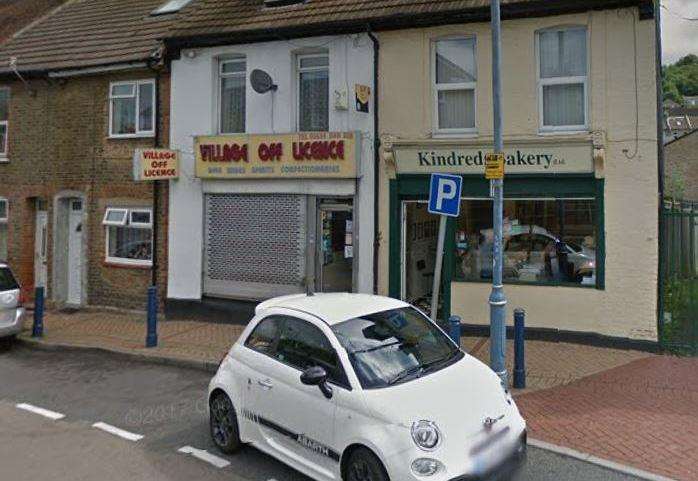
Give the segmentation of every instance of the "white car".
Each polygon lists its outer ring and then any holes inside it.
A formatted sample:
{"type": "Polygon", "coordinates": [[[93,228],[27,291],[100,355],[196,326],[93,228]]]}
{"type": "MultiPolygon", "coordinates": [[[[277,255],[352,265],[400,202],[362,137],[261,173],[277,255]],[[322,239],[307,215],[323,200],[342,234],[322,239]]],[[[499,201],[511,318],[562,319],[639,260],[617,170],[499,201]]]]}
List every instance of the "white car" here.
{"type": "Polygon", "coordinates": [[[414,307],[395,299],[371,295],[341,293],[285,296],[260,303],[255,316],[223,360],[209,387],[210,430],[214,443],[224,453],[233,453],[246,442],[316,480],[372,481],[403,480],[463,481],[481,479],[519,465],[526,454],[526,425],[510,395],[490,368],[465,353],[439,328],[414,307]]]}
{"type": "Polygon", "coordinates": [[[26,314],[23,304],[24,299],[20,287],[8,265],[0,261],[0,339],[8,337],[11,338],[19,334],[22,330],[24,321],[26,314]]]}

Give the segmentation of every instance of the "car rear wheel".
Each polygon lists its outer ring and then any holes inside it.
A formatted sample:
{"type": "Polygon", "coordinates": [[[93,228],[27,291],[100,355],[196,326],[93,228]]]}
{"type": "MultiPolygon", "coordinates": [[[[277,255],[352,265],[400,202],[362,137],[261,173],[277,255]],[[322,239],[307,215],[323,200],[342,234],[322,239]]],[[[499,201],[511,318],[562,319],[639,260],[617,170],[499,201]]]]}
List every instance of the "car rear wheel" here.
{"type": "Polygon", "coordinates": [[[242,443],[239,436],[239,430],[237,418],[232,402],[228,396],[222,392],[217,392],[210,398],[210,430],[212,439],[216,445],[223,453],[230,454],[234,453],[241,447],[242,443]]]}
{"type": "Polygon", "coordinates": [[[352,452],[348,461],[345,474],[345,481],[389,481],[389,478],[381,462],[370,450],[363,448],[358,448],[352,452]]]}

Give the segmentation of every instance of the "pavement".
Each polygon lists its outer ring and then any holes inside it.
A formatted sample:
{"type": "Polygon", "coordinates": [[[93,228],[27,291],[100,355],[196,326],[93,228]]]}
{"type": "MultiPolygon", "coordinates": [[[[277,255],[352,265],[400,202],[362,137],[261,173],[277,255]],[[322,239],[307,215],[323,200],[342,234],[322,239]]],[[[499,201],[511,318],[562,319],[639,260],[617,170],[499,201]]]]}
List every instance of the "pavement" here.
{"type": "MultiPolygon", "coordinates": [[[[683,359],[637,351],[544,341],[526,341],[527,389],[513,391],[529,425],[531,437],[552,445],[573,450],[606,460],[679,480],[698,480],[698,359],[683,359]]],[[[45,317],[45,336],[39,340],[32,339],[27,331],[19,337],[33,346],[48,349],[59,347],[89,347],[123,353],[145,359],[213,371],[230,346],[241,333],[242,326],[191,321],[167,321],[159,323],[159,343],[157,348],[145,349],[145,322],[142,314],[89,310],[69,314],[50,311],[45,317]]],[[[464,350],[487,363],[489,356],[489,342],[487,338],[464,337],[461,344],[464,350]]],[[[512,373],[513,343],[507,342],[508,370],[512,373]]]]}
{"type": "MultiPolygon", "coordinates": [[[[187,481],[193,479],[205,481],[311,481],[306,477],[249,446],[231,457],[218,453],[209,438],[204,396],[210,375],[203,370],[157,364],[144,360],[127,359],[117,354],[84,350],[68,350],[49,352],[20,345],[0,352],[0,478],[16,481],[47,479],[59,481],[92,480],[116,481],[126,479],[187,481]],[[143,438],[137,440],[124,438],[94,427],[97,422],[143,438]],[[61,419],[50,419],[38,413],[36,408],[47,410],[61,419]]],[[[642,478],[623,474],[565,456],[530,447],[528,461],[518,479],[522,481],[636,481],[642,478]]]]}

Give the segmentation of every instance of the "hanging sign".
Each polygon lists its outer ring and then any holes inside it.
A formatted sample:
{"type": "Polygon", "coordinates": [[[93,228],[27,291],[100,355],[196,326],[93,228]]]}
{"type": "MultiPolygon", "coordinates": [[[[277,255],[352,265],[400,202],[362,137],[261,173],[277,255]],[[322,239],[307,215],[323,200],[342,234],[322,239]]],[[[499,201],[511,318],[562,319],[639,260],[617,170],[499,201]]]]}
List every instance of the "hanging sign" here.
{"type": "Polygon", "coordinates": [[[152,148],[150,149],[135,149],[133,160],[133,173],[135,181],[147,181],[177,179],[179,176],[179,151],[167,149],[152,148]]]}
{"type": "Polygon", "coordinates": [[[203,136],[195,137],[194,146],[197,177],[208,179],[290,178],[357,178],[357,158],[360,153],[359,132],[309,132],[307,133],[243,135],[203,136]]]}
{"type": "Polygon", "coordinates": [[[488,153],[485,157],[485,178],[489,180],[500,179],[504,179],[504,173],[505,157],[503,153],[488,153]]]}

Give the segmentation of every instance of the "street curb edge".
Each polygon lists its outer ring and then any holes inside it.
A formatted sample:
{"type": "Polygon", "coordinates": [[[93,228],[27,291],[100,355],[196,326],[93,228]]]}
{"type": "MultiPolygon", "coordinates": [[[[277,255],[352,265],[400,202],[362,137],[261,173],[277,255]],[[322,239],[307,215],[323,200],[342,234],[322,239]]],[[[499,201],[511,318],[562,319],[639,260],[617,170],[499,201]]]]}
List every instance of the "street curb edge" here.
{"type": "Polygon", "coordinates": [[[528,437],[528,445],[540,449],[552,452],[564,456],[569,457],[593,464],[610,470],[644,479],[648,481],[679,481],[674,479],[608,460],[586,453],[581,452],[573,449],[549,443],[528,437]]]}
{"type": "Polygon", "coordinates": [[[18,337],[15,342],[24,346],[44,351],[90,351],[98,353],[107,353],[125,358],[129,360],[143,362],[149,362],[155,364],[194,369],[210,373],[215,373],[218,368],[218,364],[210,361],[202,361],[138,353],[111,348],[88,346],[60,343],[47,343],[42,341],[29,339],[18,337]]]}

